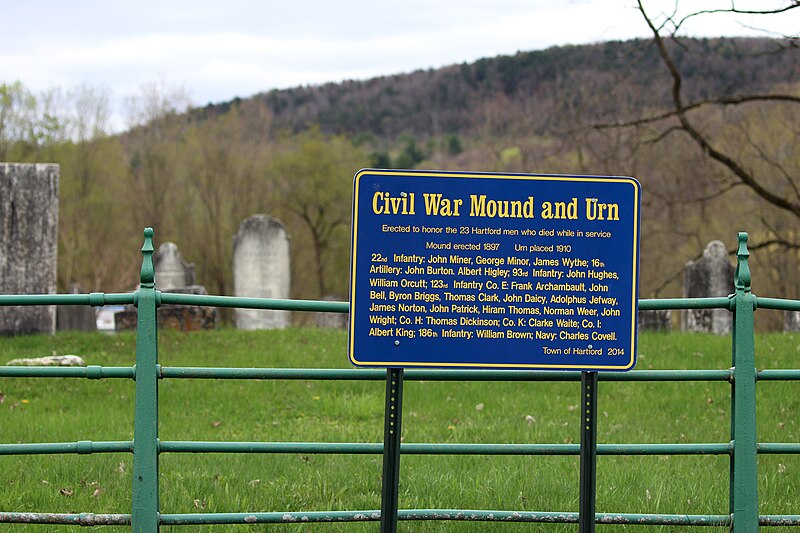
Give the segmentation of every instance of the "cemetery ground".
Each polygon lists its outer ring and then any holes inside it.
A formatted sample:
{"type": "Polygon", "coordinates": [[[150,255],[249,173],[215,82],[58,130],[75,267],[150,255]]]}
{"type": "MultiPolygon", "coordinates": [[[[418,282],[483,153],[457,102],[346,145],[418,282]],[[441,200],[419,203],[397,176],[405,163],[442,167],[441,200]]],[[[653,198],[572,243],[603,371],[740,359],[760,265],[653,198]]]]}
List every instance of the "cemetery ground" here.
{"type": "MultiPolygon", "coordinates": [[[[161,440],[381,442],[383,433],[384,383],[379,381],[166,380],[159,382],[159,431],[161,440]]],[[[160,456],[160,503],[164,513],[346,510],[380,509],[381,455],[225,454],[164,454],[160,456]]],[[[403,410],[403,442],[514,443],[579,443],[580,382],[421,382],[406,380],[403,410]]],[[[578,507],[578,456],[450,456],[402,455],[399,508],[481,509],[576,512],[578,507]]],[[[127,379],[0,379],[0,443],[128,440],[132,439],[134,383],[127,379]]],[[[730,385],[726,382],[599,382],[599,443],[724,443],[730,439],[730,385]]],[[[130,513],[132,454],[0,456],[0,511],[130,513]]],[[[727,514],[728,505],[728,456],[598,456],[597,512],[696,514],[727,514]]],[[[284,330],[258,331],[218,330],[190,334],[160,330],[160,364],[170,366],[348,368],[345,331],[291,328],[284,330]]],[[[69,332],[0,339],[0,363],[18,357],[77,354],[93,365],[132,366],[136,339],[132,333],[110,335],[69,332]]],[[[730,365],[730,336],[642,333],[637,369],[727,369],[730,365]]],[[[800,383],[760,382],[758,386],[758,442],[798,442],[800,438],[800,383]]],[[[760,514],[796,514],[800,506],[800,456],[759,455],[760,514]]],[[[756,337],[757,368],[796,368],[800,353],[800,334],[761,334],[756,337]]],[[[575,525],[400,521],[400,531],[574,531],[575,525]]],[[[376,522],[258,526],[165,526],[164,531],[376,531],[376,522]]],[[[655,527],[597,525],[601,531],[648,531],[655,527]]],[[[14,525],[13,531],[45,531],[62,527],[14,525]]],[[[723,527],[698,527],[679,530],[724,531],[723,527]]],[[[128,531],[127,527],[97,527],[89,530],[128,531]]]]}

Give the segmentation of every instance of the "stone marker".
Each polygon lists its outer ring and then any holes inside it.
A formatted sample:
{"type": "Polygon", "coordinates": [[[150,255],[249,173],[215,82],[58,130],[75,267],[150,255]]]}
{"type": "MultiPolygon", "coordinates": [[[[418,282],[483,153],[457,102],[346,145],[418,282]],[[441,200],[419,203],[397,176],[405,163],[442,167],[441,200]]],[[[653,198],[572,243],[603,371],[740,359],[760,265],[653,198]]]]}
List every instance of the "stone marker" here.
{"type": "MultiPolygon", "coordinates": [[[[56,292],[58,198],[59,188],[59,166],[54,164],[26,164],[0,163],[0,294],[48,294],[56,292]]],[[[55,306],[22,306],[18,307],[0,307],[0,335],[10,335],[30,333],[54,333],[56,322],[55,306]]]]}
{"type": "Polygon", "coordinates": [[[23,358],[10,360],[5,364],[8,366],[86,366],[85,362],[81,357],[74,355],[64,355],[62,356],[49,356],[37,358],[23,358]]]}
{"type": "MultiPolygon", "coordinates": [[[[91,332],[97,330],[97,316],[94,308],[86,305],[58,305],[56,311],[57,321],[57,330],[62,331],[73,330],[91,332]]],[[[69,294],[81,294],[82,290],[78,284],[70,284],[69,294]]]]}
{"type": "Polygon", "coordinates": [[[115,330],[115,313],[116,313],[125,309],[125,305],[107,305],[96,308],[96,314],[97,320],[96,322],[98,331],[110,332],[115,330]]]}
{"type": "MultiPolygon", "coordinates": [[[[188,305],[162,304],[157,309],[157,328],[162,329],[168,329],[180,331],[197,331],[217,328],[219,321],[219,312],[216,307],[188,305]]],[[[114,313],[114,331],[120,331],[135,330],[138,322],[137,308],[131,305],[126,305],[124,309],[114,313]]],[[[178,288],[161,292],[168,293],[207,295],[206,288],[198,284],[186,287],[178,288]]]]}
{"type": "MultiPolygon", "coordinates": [[[[233,271],[234,295],[240,297],[254,297],[276,299],[284,299],[289,297],[290,283],[290,256],[289,239],[282,223],[278,220],[267,215],[259,214],[244,220],[240,225],[233,242],[233,271]]],[[[284,328],[290,324],[290,315],[288,311],[280,311],[245,309],[237,308],[234,315],[237,328],[247,330],[284,328]]]]}
{"type": "Polygon", "coordinates": [[[800,331],[800,312],[794,311],[784,311],[784,325],[783,332],[795,332],[800,331]]]}
{"type": "MultiPolygon", "coordinates": [[[[114,312],[114,331],[130,331],[136,329],[138,321],[137,308],[132,305],[125,305],[123,310],[114,312]]],[[[158,314],[158,308],[156,312],[158,314]]]]}
{"type": "MultiPolygon", "coordinates": [[[[726,297],[734,291],[734,285],[735,267],[729,262],[724,243],[720,241],[712,241],[706,247],[700,260],[687,262],[684,273],[684,297],[690,298],[701,297],[726,297]]],[[[683,311],[683,330],[693,332],[708,332],[716,334],[730,334],[732,327],[732,313],[724,309],[695,309],[683,311]]]]}
{"type": "MultiPolygon", "coordinates": [[[[219,311],[216,307],[206,306],[162,304],[157,311],[157,320],[159,328],[187,331],[196,331],[216,328],[219,321],[219,311]]],[[[173,293],[203,295],[207,294],[205,287],[200,285],[191,285],[186,287],[176,288],[164,292],[173,293]]]]}
{"type": "MultiPolygon", "coordinates": [[[[165,293],[173,293],[203,295],[207,294],[204,286],[195,284],[195,264],[184,261],[177,245],[171,242],[165,242],[160,245],[157,253],[154,258],[156,288],[165,293]]],[[[219,320],[218,308],[205,306],[183,305],[174,305],[164,304],[157,309],[157,323],[159,328],[183,331],[193,331],[216,328],[219,320]]],[[[133,324],[137,322],[134,317],[133,324]]]]}
{"type": "MultiPolygon", "coordinates": [[[[164,293],[170,293],[203,295],[207,294],[205,287],[194,283],[195,279],[194,264],[188,263],[184,261],[176,245],[170,242],[165,242],[160,245],[154,261],[156,289],[164,293]]],[[[187,305],[163,304],[157,308],[157,328],[169,329],[181,331],[193,331],[209,329],[215,329],[219,321],[219,312],[216,307],[187,305]]],[[[115,331],[134,330],[137,325],[137,309],[133,306],[129,305],[114,314],[114,327],[115,331]]]]}
{"type": "Polygon", "coordinates": [[[640,331],[657,331],[666,332],[671,329],[671,310],[640,310],[637,317],[638,323],[638,327],[640,331]]]}
{"type": "MultiPolygon", "coordinates": [[[[348,327],[349,318],[349,314],[343,313],[317,312],[315,315],[316,326],[322,328],[339,328],[343,329],[348,327]]],[[[343,301],[343,299],[332,295],[328,295],[320,299],[323,301],[334,302],[343,301]]]]}
{"type": "Polygon", "coordinates": [[[164,242],[159,247],[157,252],[154,257],[154,262],[156,287],[163,292],[195,285],[195,268],[193,263],[188,263],[184,261],[177,245],[171,242],[164,242]]]}

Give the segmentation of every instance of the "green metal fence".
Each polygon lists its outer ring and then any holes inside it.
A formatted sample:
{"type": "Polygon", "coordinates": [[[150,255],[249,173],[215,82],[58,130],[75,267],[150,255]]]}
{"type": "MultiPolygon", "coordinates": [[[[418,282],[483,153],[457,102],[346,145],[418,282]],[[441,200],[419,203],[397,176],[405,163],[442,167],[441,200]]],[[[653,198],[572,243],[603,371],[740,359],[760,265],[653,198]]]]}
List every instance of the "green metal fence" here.
{"type": "Polygon", "coordinates": [[[134,463],[131,513],[117,514],[0,512],[0,523],[71,524],[85,526],[108,525],[131,525],[136,532],[155,532],[163,525],[240,524],[376,521],[384,533],[397,531],[398,520],[445,520],[550,523],[578,523],[580,532],[594,531],[595,524],[692,525],[727,526],[736,532],[755,531],[761,526],[800,526],[800,515],[758,515],[757,454],[800,454],[800,443],[758,443],[756,437],[756,382],[770,380],[800,380],[800,369],[755,371],[754,313],[757,308],[800,311],[800,301],[757,297],[751,293],[746,234],[740,232],[734,293],[727,297],[713,298],[639,300],[639,310],[692,309],[727,309],[733,313],[732,364],[729,370],[637,370],[627,373],[456,370],[221,368],[161,367],[158,362],[156,310],[161,304],[175,304],[281,310],[348,313],[348,303],[171,294],[156,291],[151,228],[145,230],[139,290],[121,294],[0,295],[0,306],[133,304],[138,310],[136,359],[134,367],[0,367],[0,377],[135,379],[134,439],[130,441],[85,441],[58,443],[0,444],[0,455],[132,453],[134,463]],[[164,379],[367,380],[386,381],[383,443],[227,442],[161,441],[158,432],[158,381],[164,379]],[[169,514],[161,512],[159,504],[159,455],[166,453],[276,453],[383,454],[381,510],[169,514]],[[581,444],[457,444],[400,442],[404,380],[469,381],[581,381],[581,444]],[[545,512],[443,509],[397,509],[401,454],[480,455],[578,455],[580,459],[580,495],[578,512],[545,512]],[[598,381],[727,381],[732,387],[730,442],[686,444],[596,444],[597,385],[598,381]],[[728,514],[716,515],[596,513],[595,504],[596,455],[726,455],[730,457],[730,504],[728,514]]]}

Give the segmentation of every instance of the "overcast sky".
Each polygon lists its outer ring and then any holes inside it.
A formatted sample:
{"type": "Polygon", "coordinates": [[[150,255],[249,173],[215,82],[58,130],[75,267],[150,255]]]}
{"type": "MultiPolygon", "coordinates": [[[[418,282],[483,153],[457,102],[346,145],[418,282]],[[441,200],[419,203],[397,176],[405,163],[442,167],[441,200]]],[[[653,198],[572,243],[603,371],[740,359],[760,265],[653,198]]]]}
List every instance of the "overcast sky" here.
{"type": "MultiPolygon", "coordinates": [[[[567,44],[580,44],[648,36],[647,28],[633,0],[251,0],[0,0],[2,19],[2,44],[0,48],[0,82],[20,81],[35,93],[55,86],[65,89],[85,84],[109,89],[115,101],[138,92],[144,84],[160,81],[185,90],[195,105],[224,101],[278,88],[398,73],[567,44]]],[[[766,35],[748,25],[796,35],[800,25],[800,9],[766,21],[727,16],[701,17],[684,29],[687,35],[766,35]]],[[[702,8],[726,6],[730,0],[683,0],[680,6],[702,8]]],[[[675,0],[647,0],[646,5],[653,15],[671,11],[675,0]]],[[[761,6],[782,3],[776,0],[751,0],[748,4],[761,6]]]]}

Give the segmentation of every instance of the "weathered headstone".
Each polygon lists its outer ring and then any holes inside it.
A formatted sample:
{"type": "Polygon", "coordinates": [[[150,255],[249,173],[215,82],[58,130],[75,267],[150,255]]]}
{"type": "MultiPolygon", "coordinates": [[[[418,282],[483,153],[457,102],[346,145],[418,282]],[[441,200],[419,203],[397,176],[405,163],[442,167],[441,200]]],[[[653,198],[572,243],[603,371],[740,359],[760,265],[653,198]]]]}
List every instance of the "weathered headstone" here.
{"type": "Polygon", "coordinates": [[[125,305],[123,309],[114,312],[113,319],[114,331],[128,331],[135,330],[137,326],[138,320],[137,308],[132,305],[125,305]]]}
{"type": "MultiPolygon", "coordinates": [[[[95,309],[86,305],[61,305],[57,307],[57,330],[62,331],[73,330],[90,332],[97,330],[97,319],[95,309]]],[[[82,290],[78,284],[71,284],[69,291],[70,294],[81,294],[82,290]]]]}
{"type": "MultiPolygon", "coordinates": [[[[289,239],[282,223],[273,217],[261,214],[252,216],[241,223],[233,241],[233,279],[235,296],[280,299],[288,298],[290,289],[290,254],[289,239]]],[[[236,328],[248,330],[285,328],[290,324],[290,315],[288,311],[281,311],[246,309],[236,308],[235,313],[236,328]]]]}
{"type": "Polygon", "coordinates": [[[185,262],[176,244],[171,242],[164,242],[159,247],[157,252],[154,257],[155,279],[157,288],[162,291],[167,291],[195,285],[195,269],[194,264],[185,262]]]}
{"type": "MultiPolygon", "coordinates": [[[[0,294],[47,294],[56,292],[58,198],[59,186],[59,166],[54,164],[28,164],[0,163],[0,294]]],[[[0,335],[11,335],[29,333],[54,333],[56,322],[55,306],[26,306],[22,307],[0,307],[0,335]]]]}
{"type": "MultiPolygon", "coordinates": [[[[184,261],[176,245],[170,242],[166,242],[160,245],[157,253],[154,258],[156,288],[163,293],[170,293],[204,295],[208,294],[204,286],[195,284],[194,265],[184,261]]],[[[157,309],[157,327],[161,329],[169,329],[181,331],[194,331],[217,328],[219,320],[219,312],[216,307],[175,304],[162,304],[157,309]]],[[[116,331],[132,330],[136,328],[138,319],[137,309],[133,306],[128,306],[114,314],[114,327],[116,331]]]]}
{"type": "MultiPolygon", "coordinates": [[[[219,325],[219,312],[216,307],[192,305],[162,304],[156,310],[157,318],[156,322],[159,329],[168,329],[180,331],[194,331],[214,329],[219,325]]],[[[131,305],[126,305],[123,310],[117,311],[114,315],[114,331],[126,331],[136,329],[138,321],[138,313],[137,308],[131,305]]],[[[206,288],[198,284],[186,287],[177,288],[161,292],[168,293],[207,295],[206,288]]]]}
{"type": "Polygon", "coordinates": [[[96,314],[97,320],[96,322],[98,330],[106,332],[115,331],[116,327],[115,318],[115,314],[125,309],[125,305],[107,305],[96,308],[96,314]]]}
{"type": "MultiPolygon", "coordinates": [[[[724,297],[733,292],[734,284],[735,267],[729,262],[727,252],[724,245],[721,241],[712,241],[706,247],[700,260],[687,262],[684,273],[684,297],[692,298],[699,297],[724,297]]],[[[731,332],[732,324],[732,314],[726,309],[694,309],[685,311],[683,317],[683,330],[694,332],[708,332],[716,334],[727,334],[731,332]]]]}
{"type": "Polygon", "coordinates": [[[795,332],[800,331],[800,312],[794,311],[784,311],[784,325],[783,332],[795,332]]]}
{"type": "MultiPolygon", "coordinates": [[[[338,328],[342,329],[348,327],[349,318],[349,314],[345,313],[317,312],[316,315],[316,326],[322,328],[338,328]]],[[[343,300],[344,299],[329,295],[320,299],[323,301],[334,302],[343,300]]]]}
{"type": "MultiPolygon", "coordinates": [[[[157,311],[157,322],[159,328],[187,331],[196,331],[216,328],[219,321],[219,312],[217,308],[209,306],[185,305],[170,304],[161,305],[157,311]]],[[[201,285],[191,285],[186,287],[176,288],[164,292],[184,294],[207,295],[205,287],[201,285]]]]}
{"type": "Polygon", "coordinates": [[[639,310],[637,318],[639,331],[655,331],[666,332],[671,329],[671,310],[639,310]]]}

